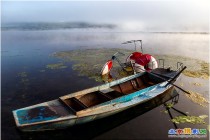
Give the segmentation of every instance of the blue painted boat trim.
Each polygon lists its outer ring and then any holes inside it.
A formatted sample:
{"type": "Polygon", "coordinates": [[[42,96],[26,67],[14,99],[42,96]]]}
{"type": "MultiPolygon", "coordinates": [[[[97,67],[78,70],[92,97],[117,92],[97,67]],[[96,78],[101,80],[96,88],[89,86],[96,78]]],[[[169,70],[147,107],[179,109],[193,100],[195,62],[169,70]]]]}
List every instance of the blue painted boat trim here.
{"type": "Polygon", "coordinates": [[[44,113],[46,112],[46,106],[40,106],[32,109],[21,109],[16,111],[17,117],[18,115],[18,120],[19,124],[29,124],[39,122],[48,121],[53,120],[59,118],[59,116],[55,114],[52,114],[50,117],[49,114],[44,113]],[[33,110],[36,110],[37,112],[37,114],[33,113],[33,110]],[[29,112],[31,112],[35,115],[33,115],[29,112]]]}

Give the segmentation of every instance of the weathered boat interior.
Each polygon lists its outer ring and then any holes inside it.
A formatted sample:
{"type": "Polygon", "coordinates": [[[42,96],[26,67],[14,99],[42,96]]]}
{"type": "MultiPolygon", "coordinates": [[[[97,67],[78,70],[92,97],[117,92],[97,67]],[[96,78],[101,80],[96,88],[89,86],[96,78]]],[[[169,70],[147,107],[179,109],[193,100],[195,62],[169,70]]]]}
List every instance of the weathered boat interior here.
{"type": "Polygon", "coordinates": [[[137,91],[162,82],[163,82],[163,80],[155,76],[148,73],[146,73],[142,75],[141,76],[127,81],[116,85],[109,88],[110,89],[96,91],[94,92],[87,93],[87,94],[74,97],[70,98],[63,99],[59,100],[62,102],[68,107],[75,113],[82,110],[105,102],[122,96],[133,93],[137,91]]]}
{"type": "MultiPolygon", "coordinates": [[[[95,108],[94,107],[95,106],[104,103],[103,105],[110,104],[108,101],[119,98],[125,96],[134,93],[138,91],[157,84],[163,82],[167,80],[167,78],[165,79],[161,78],[150,73],[144,73],[141,75],[128,77],[99,86],[88,89],[60,97],[59,99],[47,102],[34,106],[33,106],[23,109],[18,110],[13,112],[16,119],[17,126],[18,125],[22,125],[48,121],[53,120],[64,117],[69,116],[75,117],[75,115],[78,116],[95,108]],[[91,109],[92,106],[93,108],[91,109]]],[[[99,110],[101,106],[98,106],[99,110]]]]}

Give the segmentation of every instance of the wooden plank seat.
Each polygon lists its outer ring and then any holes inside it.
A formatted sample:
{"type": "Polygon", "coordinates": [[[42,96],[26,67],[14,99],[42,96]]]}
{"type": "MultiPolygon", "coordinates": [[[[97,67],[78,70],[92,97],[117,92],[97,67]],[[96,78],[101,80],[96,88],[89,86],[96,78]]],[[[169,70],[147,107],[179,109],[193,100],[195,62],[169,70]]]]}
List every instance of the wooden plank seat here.
{"type": "Polygon", "coordinates": [[[112,99],[113,99],[126,95],[122,93],[114,90],[111,91],[106,93],[102,93],[105,95],[111,98],[112,99]]]}
{"type": "Polygon", "coordinates": [[[117,91],[113,91],[105,94],[113,98],[113,99],[126,95],[122,93],[117,91]]]}
{"type": "Polygon", "coordinates": [[[136,78],[120,84],[113,87],[111,88],[118,92],[125,94],[129,94],[145,88],[151,86],[155,84],[156,83],[153,83],[150,81],[146,79],[146,76],[144,79],[136,78]]]}
{"type": "Polygon", "coordinates": [[[112,97],[107,94],[104,93],[99,91],[99,95],[100,94],[111,100],[114,99],[112,97]]]}
{"type": "Polygon", "coordinates": [[[84,109],[87,108],[84,104],[83,106],[78,100],[77,102],[77,99],[73,97],[74,98],[70,98],[63,100],[59,98],[60,100],[59,101],[69,109],[72,111],[73,111],[74,114],[76,114],[76,112],[84,109]]]}
{"type": "Polygon", "coordinates": [[[133,93],[137,91],[147,87],[155,84],[156,83],[152,83],[151,80],[150,81],[146,75],[145,77],[137,78],[130,80],[114,86],[113,87],[98,91],[93,92],[80,96],[78,96],[70,98],[63,100],[61,100],[65,105],[75,112],[77,112],[88,108],[105,102],[123,96],[127,94],[133,93]]]}
{"type": "Polygon", "coordinates": [[[90,93],[83,96],[78,99],[84,104],[89,107],[94,106],[107,101],[110,100],[110,99],[102,94],[98,91],[97,91],[90,93]]]}
{"type": "MultiPolygon", "coordinates": [[[[121,84],[114,86],[111,88],[113,89],[117,92],[119,92],[123,94],[128,94],[134,92],[138,90],[137,87],[136,83],[135,83],[132,81],[129,81],[125,82],[121,84]]],[[[116,93],[114,94],[118,94],[120,93],[116,93]]]]}
{"type": "Polygon", "coordinates": [[[99,104],[116,98],[122,96],[126,95],[122,93],[121,93],[110,88],[109,89],[98,91],[93,92],[86,94],[82,96],[75,97],[69,98],[64,100],[60,99],[60,103],[61,102],[67,107],[73,111],[75,113],[77,112],[85,109],[99,104]]]}
{"type": "Polygon", "coordinates": [[[101,90],[100,92],[109,97],[112,99],[113,99],[126,95],[121,92],[119,92],[111,88],[107,88],[109,89],[101,90]]]}

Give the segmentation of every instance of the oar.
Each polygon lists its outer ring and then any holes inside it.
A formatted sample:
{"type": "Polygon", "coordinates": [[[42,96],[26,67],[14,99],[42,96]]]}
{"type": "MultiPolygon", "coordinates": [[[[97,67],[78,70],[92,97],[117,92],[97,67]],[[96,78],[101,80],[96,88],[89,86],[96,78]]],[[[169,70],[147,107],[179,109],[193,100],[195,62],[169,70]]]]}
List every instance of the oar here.
{"type": "MultiPolygon", "coordinates": [[[[177,78],[181,73],[181,72],[187,68],[186,65],[180,72],[179,70],[179,74],[178,72],[170,81],[168,81],[168,84],[166,86],[169,84],[173,85],[174,86],[184,92],[184,93],[191,94],[191,93],[174,84],[175,83],[170,83],[177,78]]],[[[163,80],[167,80],[169,79],[165,79],[164,76],[164,75],[159,74],[157,75],[156,73],[150,72],[147,73],[151,73],[150,74],[155,76],[163,80]]],[[[139,67],[142,71],[146,72],[148,71],[145,71],[147,70],[142,69],[139,67]]]]}
{"type": "MultiPolygon", "coordinates": [[[[192,94],[191,93],[178,86],[173,83],[171,83],[174,79],[167,82],[169,83],[165,85],[167,86],[168,85],[170,84],[174,86],[184,92],[188,94],[192,94]]],[[[149,71],[150,74],[160,78],[164,80],[168,80],[162,77],[163,75],[162,76],[158,75],[154,74],[156,73],[150,72],[149,71]]],[[[178,76],[180,74],[179,72],[178,76]]]]}

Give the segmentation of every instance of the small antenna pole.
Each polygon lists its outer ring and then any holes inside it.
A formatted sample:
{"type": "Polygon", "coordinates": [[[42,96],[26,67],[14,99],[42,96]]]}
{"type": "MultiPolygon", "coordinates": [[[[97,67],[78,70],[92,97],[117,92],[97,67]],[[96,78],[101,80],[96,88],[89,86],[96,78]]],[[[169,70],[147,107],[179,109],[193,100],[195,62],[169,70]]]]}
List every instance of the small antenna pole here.
{"type": "Polygon", "coordinates": [[[135,48],[135,52],[136,50],[136,43],[135,42],[137,41],[134,40],[135,48]]]}
{"type": "Polygon", "coordinates": [[[142,42],[142,40],[140,40],[142,53],[143,53],[142,42]]]}

